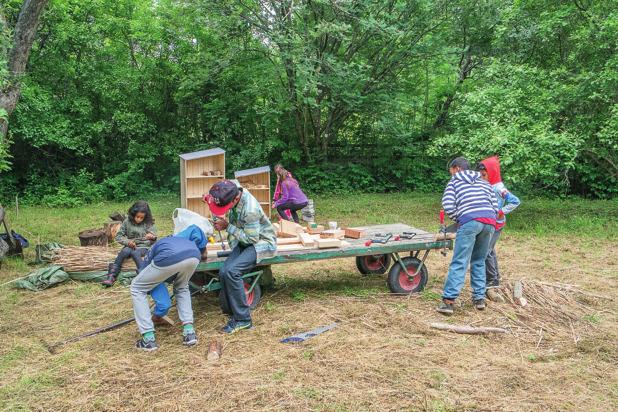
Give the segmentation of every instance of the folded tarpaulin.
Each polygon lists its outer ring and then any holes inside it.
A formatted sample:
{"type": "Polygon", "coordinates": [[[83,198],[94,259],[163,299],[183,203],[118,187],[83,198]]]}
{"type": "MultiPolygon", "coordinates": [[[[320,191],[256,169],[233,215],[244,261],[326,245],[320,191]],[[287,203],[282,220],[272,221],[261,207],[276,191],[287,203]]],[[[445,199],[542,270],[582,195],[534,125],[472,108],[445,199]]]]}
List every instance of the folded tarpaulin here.
{"type": "Polygon", "coordinates": [[[35,249],[36,253],[35,263],[51,263],[54,255],[54,250],[60,249],[64,247],[62,244],[54,242],[47,243],[36,245],[35,249]]]}
{"type": "MultiPolygon", "coordinates": [[[[69,276],[72,280],[81,281],[99,282],[103,281],[106,277],[108,271],[94,271],[92,272],[69,272],[69,276]]],[[[134,277],[136,276],[136,271],[130,271],[128,272],[123,272],[119,273],[116,279],[123,285],[129,285],[134,277]]]]}
{"type": "Polygon", "coordinates": [[[60,283],[67,281],[69,278],[69,274],[65,272],[61,266],[50,266],[38,269],[30,273],[24,278],[16,280],[13,284],[13,287],[17,288],[26,289],[33,291],[38,291],[43,290],[60,283]]]}
{"type": "MultiPolygon", "coordinates": [[[[65,272],[62,266],[54,265],[38,269],[30,273],[25,277],[12,282],[14,288],[25,289],[33,291],[40,291],[64,282],[70,279],[80,281],[100,282],[105,279],[107,271],[89,272],[65,272]]],[[[126,286],[130,284],[132,280],[137,274],[133,271],[129,272],[122,272],[118,275],[117,279],[121,284],[126,286]]]]}

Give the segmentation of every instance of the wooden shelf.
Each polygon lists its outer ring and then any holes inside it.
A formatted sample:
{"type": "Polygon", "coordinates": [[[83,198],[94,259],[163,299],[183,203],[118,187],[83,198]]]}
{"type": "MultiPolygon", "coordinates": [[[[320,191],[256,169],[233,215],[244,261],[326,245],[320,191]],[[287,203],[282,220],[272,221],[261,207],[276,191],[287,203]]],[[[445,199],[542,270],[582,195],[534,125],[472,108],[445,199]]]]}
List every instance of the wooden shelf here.
{"type": "Polygon", "coordinates": [[[207,204],[202,201],[204,193],[208,193],[211,186],[225,177],[225,151],[219,148],[214,149],[206,150],[180,155],[180,175],[181,197],[181,206],[191,210],[205,217],[210,217],[211,214],[207,204]],[[213,175],[203,173],[217,173],[213,175]]]}
{"type": "Polygon", "coordinates": [[[222,175],[203,175],[201,176],[188,176],[185,178],[190,179],[199,179],[214,178],[218,178],[220,179],[225,177],[222,175]]]}
{"type": "Polygon", "coordinates": [[[269,220],[271,216],[271,212],[270,173],[270,166],[265,166],[256,168],[243,170],[234,172],[235,177],[246,190],[254,196],[264,211],[269,220]]]}

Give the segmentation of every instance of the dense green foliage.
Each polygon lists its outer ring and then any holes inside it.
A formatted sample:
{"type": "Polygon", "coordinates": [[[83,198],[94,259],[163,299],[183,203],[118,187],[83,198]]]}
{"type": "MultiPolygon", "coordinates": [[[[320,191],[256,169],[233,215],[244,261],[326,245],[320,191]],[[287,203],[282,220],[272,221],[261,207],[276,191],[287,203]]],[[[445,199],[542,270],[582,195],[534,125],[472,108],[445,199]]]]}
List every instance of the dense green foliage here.
{"type": "MultiPolygon", "coordinates": [[[[0,147],[0,166],[11,167],[0,174],[0,198],[6,199],[20,192],[25,201],[56,205],[76,205],[102,197],[119,198],[178,190],[178,153],[219,146],[227,150],[228,171],[283,161],[300,179],[304,187],[315,193],[355,191],[440,190],[447,177],[445,166],[450,158],[463,154],[475,161],[496,153],[502,156],[505,181],[516,190],[529,193],[574,194],[608,198],[618,194],[618,55],[618,7],[615,2],[540,0],[481,0],[476,2],[428,0],[282,0],[161,0],[52,0],[45,12],[30,59],[19,104],[10,119],[10,147],[0,147]]],[[[1,0],[7,21],[16,20],[21,1],[1,0]]]]}

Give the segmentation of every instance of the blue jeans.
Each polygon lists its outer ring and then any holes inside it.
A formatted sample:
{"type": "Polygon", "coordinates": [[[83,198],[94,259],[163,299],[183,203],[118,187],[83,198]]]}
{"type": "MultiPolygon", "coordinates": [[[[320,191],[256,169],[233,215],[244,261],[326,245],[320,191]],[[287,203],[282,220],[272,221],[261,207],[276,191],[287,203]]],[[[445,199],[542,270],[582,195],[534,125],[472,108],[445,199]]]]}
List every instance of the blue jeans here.
{"type": "Polygon", "coordinates": [[[473,220],[459,227],[457,231],[453,256],[444,286],[443,299],[455,300],[459,295],[464,284],[466,272],[469,264],[470,270],[471,284],[474,300],[480,299],[484,299],[486,288],[486,275],[485,260],[487,256],[490,240],[496,227],[473,220]]]}
{"type": "Polygon", "coordinates": [[[221,292],[226,294],[227,301],[232,314],[232,318],[237,321],[251,321],[250,309],[247,302],[244,284],[243,275],[250,272],[256,265],[257,255],[254,245],[244,246],[238,245],[232,251],[219,271],[219,278],[222,288],[221,292]]]}

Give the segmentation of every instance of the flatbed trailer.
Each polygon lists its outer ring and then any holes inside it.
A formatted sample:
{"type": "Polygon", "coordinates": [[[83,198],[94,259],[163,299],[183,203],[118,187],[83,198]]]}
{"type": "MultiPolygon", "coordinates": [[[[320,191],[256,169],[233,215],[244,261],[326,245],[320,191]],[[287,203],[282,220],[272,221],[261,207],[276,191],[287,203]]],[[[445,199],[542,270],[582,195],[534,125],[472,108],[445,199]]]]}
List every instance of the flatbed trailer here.
{"type": "MultiPolygon", "coordinates": [[[[453,239],[436,239],[436,235],[407,225],[400,224],[375,225],[356,228],[363,230],[364,234],[360,239],[345,239],[348,244],[340,248],[324,249],[310,248],[301,250],[278,252],[275,256],[263,259],[253,271],[244,275],[247,302],[252,309],[256,307],[261,298],[262,286],[271,286],[274,282],[271,265],[344,258],[355,258],[358,269],[363,275],[388,273],[387,284],[392,293],[403,294],[418,293],[424,289],[429,275],[425,262],[431,250],[440,250],[444,253],[453,248],[453,239]],[[378,234],[392,233],[394,236],[405,232],[412,234],[410,239],[390,240],[386,243],[373,243],[369,246],[365,245],[366,240],[376,238],[378,234]],[[409,256],[401,257],[401,253],[409,253],[409,256]]],[[[190,282],[191,289],[204,292],[217,291],[222,288],[218,278],[218,272],[225,261],[225,257],[217,257],[201,262],[190,282]]],[[[228,306],[224,294],[218,294],[223,312],[228,312],[228,306]]]]}

